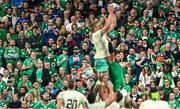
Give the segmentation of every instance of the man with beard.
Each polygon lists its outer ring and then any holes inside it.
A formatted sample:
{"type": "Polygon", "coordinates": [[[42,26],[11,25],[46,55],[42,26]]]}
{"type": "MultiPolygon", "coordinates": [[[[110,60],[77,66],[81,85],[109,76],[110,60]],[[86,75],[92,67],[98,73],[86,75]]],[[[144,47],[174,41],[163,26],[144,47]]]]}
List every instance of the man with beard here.
{"type": "Polygon", "coordinates": [[[55,109],[56,107],[57,106],[53,103],[49,102],[50,98],[50,94],[46,91],[44,91],[41,96],[41,98],[42,100],[32,108],[39,109],[41,108],[46,109],[50,109],[48,108],[52,109],[55,109]]]}
{"type": "Polygon", "coordinates": [[[70,56],[69,61],[70,68],[77,68],[77,69],[81,67],[82,61],[84,57],[84,56],[79,53],[79,48],[80,47],[76,46],[74,48],[74,54],[70,56]]]}
{"type": "Polygon", "coordinates": [[[6,48],[4,53],[4,57],[6,60],[6,64],[11,63],[14,67],[17,61],[18,61],[20,52],[19,48],[15,46],[15,40],[11,40],[10,42],[10,46],[6,48]]]}
{"type": "Polygon", "coordinates": [[[25,95],[28,91],[26,87],[22,86],[19,91],[18,95],[20,100],[22,101],[23,100],[25,95]]]}

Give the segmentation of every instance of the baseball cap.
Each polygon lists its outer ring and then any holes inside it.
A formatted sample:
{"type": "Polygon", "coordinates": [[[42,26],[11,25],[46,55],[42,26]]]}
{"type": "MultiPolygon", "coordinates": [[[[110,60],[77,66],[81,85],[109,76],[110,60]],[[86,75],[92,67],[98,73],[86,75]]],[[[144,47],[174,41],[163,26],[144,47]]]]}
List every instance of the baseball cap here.
{"type": "Polygon", "coordinates": [[[79,50],[79,48],[80,47],[76,46],[75,45],[74,50],[79,50]]]}
{"type": "Polygon", "coordinates": [[[67,47],[63,47],[65,48],[62,48],[63,51],[68,51],[67,47]]]}
{"type": "Polygon", "coordinates": [[[53,50],[52,48],[48,48],[48,52],[50,53],[54,51],[53,50]]]}

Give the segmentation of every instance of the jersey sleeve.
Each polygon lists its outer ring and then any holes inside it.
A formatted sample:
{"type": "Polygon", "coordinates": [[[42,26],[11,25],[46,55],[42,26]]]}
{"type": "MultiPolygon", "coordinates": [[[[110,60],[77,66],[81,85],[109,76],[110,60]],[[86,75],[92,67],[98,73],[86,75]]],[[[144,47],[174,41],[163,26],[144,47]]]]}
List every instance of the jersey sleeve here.
{"type": "Polygon", "coordinates": [[[57,100],[64,100],[64,92],[60,92],[62,93],[59,93],[58,97],[57,95],[57,100]]]}
{"type": "Polygon", "coordinates": [[[85,96],[83,94],[80,98],[80,104],[87,103],[87,100],[85,96]]]}

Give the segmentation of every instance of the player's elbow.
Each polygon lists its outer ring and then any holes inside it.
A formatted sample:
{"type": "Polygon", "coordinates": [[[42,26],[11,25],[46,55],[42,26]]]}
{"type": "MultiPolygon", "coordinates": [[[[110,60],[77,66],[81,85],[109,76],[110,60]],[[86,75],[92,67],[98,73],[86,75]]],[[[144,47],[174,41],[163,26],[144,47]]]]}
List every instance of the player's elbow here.
{"type": "Polygon", "coordinates": [[[108,25],[106,25],[102,30],[103,33],[107,32],[109,30],[110,26],[108,25]]]}

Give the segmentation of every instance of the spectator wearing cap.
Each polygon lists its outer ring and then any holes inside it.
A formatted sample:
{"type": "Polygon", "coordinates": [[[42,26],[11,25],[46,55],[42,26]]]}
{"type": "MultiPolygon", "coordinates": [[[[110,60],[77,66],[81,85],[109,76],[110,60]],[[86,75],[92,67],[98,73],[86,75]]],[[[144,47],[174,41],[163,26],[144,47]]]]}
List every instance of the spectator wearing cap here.
{"type": "Polygon", "coordinates": [[[164,83],[166,79],[168,79],[169,85],[172,89],[173,87],[174,89],[175,85],[174,81],[177,76],[177,72],[175,72],[171,69],[173,68],[171,64],[165,63],[163,65],[164,70],[163,71],[163,75],[162,73],[160,81],[159,86],[161,86],[161,87],[165,85],[164,83]]]}
{"type": "Polygon", "coordinates": [[[56,105],[55,104],[50,102],[49,99],[50,101],[50,93],[49,95],[48,91],[44,91],[41,95],[41,101],[34,106],[33,108],[56,108],[56,105]]]}
{"type": "Polygon", "coordinates": [[[68,50],[65,46],[62,50],[62,54],[57,57],[57,67],[60,68],[62,67],[64,69],[65,73],[65,74],[69,73],[69,62],[68,64],[69,59],[68,61],[69,57],[67,54],[68,54],[68,50]]]}
{"type": "Polygon", "coordinates": [[[61,89],[63,85],[63,80],[61,79],[60,78],[58,74],[56,73],[55,73],[52,78],[52,82],[54,83],[54,88],[58,90],[62,90],[61,89]]]}
{"type": "Polygon", "coordinates": [[[82,61],[84,57],[83,55],[79,53],[79,48],[80,47],[76,46],[74,48],[74,54],[70,56],[69,61],[70,68],[74,67],[75,68],[80,68],[81,66],[82,61]]]}
{"type": "Polygon", "coordinates": [[[6,88],[9,92],[12,97],[16,92],[17,94],[17,90],[18,91],[16,87],[14,87],[12,82],[13,81],[9,80],[7,82],[7,88],[6,88]]]}
{"type": "Polygon", "coordinates": [[[1,15],[4,15],[4,10],[7,8],[12,6],[10,1],[6,0],[8,1],[5,1],[1,3],[2,7],[0,8],[2,8],[1,15]]]}
{"type": "Polygon", "coordinates": [[[31,78],[33,84],[36,80],[37,81],[43,86],[41,87],[45,87],[47,84],[48,86],[48,84],[51,79],[51,75],[50,75],[48,70],[43,68],[43,61],[39,60],[37,64],[37,68],[33,71],[31,78]]]}
{"type": "Polygon", "coordinates": [[[57,55],[55,55],[53,49],[52,48],[48,48],[48,53],[44,58],[44,63],[49,62],[50,62],[51,71],[52,70],[55,72],[52,72],[53,74],[58,71],[56,71],[57,63],[57,55]]]}
{"type": "Polygon", "coordinates": [[[35,48],[36,56],[37,60],[43,60],[43,58],[44,58],[41,50],[40,49],[42,48],[35,48]]]}
{"type": "Polygon", "coordinates": [[[91,41],[90,36],[91,35],[86,35],[84,38],[83,44],[85,42],[86,42],[88,46],[88,49],[91,50],[93,49],[94,45],[91,41]]]}
{"type": "Polygon", "coordinates": [[[153,75],[155,74],[151,71],[150,65],[147,63],[146,62],[143,66],[142,72],[140,73],[139,80],[139,84],[142,84],[145,88],[145,86],[150,85],[150,83],[154,80],[152,79],[157,78],[153,75]]]}

